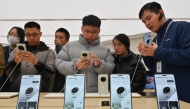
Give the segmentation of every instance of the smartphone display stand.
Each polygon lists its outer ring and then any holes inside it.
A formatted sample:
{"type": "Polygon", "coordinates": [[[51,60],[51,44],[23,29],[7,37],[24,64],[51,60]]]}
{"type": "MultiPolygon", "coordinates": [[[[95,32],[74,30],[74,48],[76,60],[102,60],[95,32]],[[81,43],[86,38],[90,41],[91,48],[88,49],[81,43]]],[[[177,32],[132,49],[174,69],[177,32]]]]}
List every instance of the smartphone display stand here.
{"type": "Polygon", "coordinates": [[[109,79],[107,74],[99,74],[98,77],[98,94],[101,95],[108,95],[108,79],[109,79]]]}

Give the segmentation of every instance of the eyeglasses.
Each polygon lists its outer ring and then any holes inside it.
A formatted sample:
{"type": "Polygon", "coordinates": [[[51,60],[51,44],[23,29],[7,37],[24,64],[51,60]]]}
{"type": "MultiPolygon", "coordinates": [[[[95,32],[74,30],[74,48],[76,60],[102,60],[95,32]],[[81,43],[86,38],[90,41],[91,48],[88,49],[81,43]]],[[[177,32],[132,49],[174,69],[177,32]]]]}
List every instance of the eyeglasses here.
{"type": "Polygon", "coordinates": [[[38,33],[34,33],[32,34],[26,33],[25,36],[29,38],[32,38],[30,37],[35,38],[39,35],[38,33]]]}
{"type": "Polygon", "coordinates": [[[92,32],[88,30],[84,30],[85,33],[93,35],[95,35],[99,33],[96,31],[92,31],[92,32]]]}

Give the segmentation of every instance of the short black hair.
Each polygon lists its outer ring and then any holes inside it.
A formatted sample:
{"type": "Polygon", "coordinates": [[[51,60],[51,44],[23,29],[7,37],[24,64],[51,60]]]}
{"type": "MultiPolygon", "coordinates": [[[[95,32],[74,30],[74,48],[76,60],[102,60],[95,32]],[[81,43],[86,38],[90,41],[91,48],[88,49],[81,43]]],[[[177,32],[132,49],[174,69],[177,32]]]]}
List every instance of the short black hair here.
{"type": "Polygon", "coordinates": [[[115,39],[119,40],[122,44],[124,44],[128,51],[129,53],[130,51],[130,42],[129,37],[125,34],[122,33],[117,35],[113,38],[112,43],[114,42],[114,38],[115,39]]]}
{"type": "Polygon", "coordinates": [[[16,29],[18,35],[20,39],[20,43],[23,43],[25,39],[25,31],[20,27],[12,27],[9,31],[7,37],[7,39],[9,35],[11,30],[14,29],[16,29]]]}
{"type": "Polygon", "coordinates": [[[58,31],[59,32],[65,33],[66,39],[69,39],[70,38],[70,34],[69,34],[68,30],[67,30],[64,28],[58,28],[60,29],[56,30],[55,35],[58,31]]]}
{"type": "Polygon", "coordinates": [[[40,32],[41,28],[40,25],[38,23],[31,21],[33,22],[29,22],[25,24],[24,28],[26,31],[26,28],[37,28],[40,32]]]}
{"type": "Polygon", "coordinates": [[[88,25],[95,26],[99,28],[100,28],[101,24],[101,21],[97,16],[93,15],[88,15],[84,17],[82,22],[82,26],[88,25]]]}
{"type": "Polygon", "coordinates": [[[150,2],[146,4],[141,8],[141,9],[139,13],[139,19],[141,19],[142,15],[145,10],[148,10],[157,14],[158,14],[160,9],[162,9],[161,5],[159,3],[155,2],[150,2]]]}

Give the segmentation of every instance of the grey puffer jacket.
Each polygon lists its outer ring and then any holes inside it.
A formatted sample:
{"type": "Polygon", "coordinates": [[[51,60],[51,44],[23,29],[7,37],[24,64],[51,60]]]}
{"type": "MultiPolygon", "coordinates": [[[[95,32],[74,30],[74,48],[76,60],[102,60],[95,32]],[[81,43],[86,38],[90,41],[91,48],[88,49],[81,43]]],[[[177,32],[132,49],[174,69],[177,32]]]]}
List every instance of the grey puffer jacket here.
{"type": "Polygon", "coordinates": [[[79,37],[79,41],[75,41],[67,43],[61,50],[58,55],[56,59],[56,67],[59,72],[64,75],[73,74],[76,72],[76,63],[80,58],[80,52],[83,51],[88,51],[94,54],[99,58],[100,62],[100,66],[99,67],[95,67],[94,68],[92,58],[91,60],[91,64],[85,69],[81,70],[76,73],[81,74],[85,74],[86,80],[86,92],[98,92],[98,74],[111,74],[113,71],[115,66],[114,61],[114,59],[111,53],[109,48],[101,44],[100,43],[100,37],[97,37],[99,38],[95,40],[90,43],[81,35],[79,37]]]}
{"type": "MultiPolygon", "coordinates": [[[[26,74],[28,75],[32,75],[39,74],[42,76],[41,87],[41,91],[46,91],[50,90],[47,88],[51,87],[52,89],[54,83],[50,84],[49,81],[51,77],[55,72],[55,56],[54,51],[49,48],[44,42],[40,42],[40,45],[38,46],[28,46],[28,42],[25,42],[27,51],[28,51],[34,54],[35,57],[42,63],[40,67],[39,65],[38,68],[34,67],[34,65],[28,62],[24,61],[19,64],[18,65],[10,77],[10,80],[12,83],[10,91],[18,92],[19,90],[21,79],[22,75],[26,74]]],[[[14,61],[14,54],[19,50],[16,48],[11,52],[10,56],[8,60],[8,64],[6,68],[6,74],[9,75],[15,66],[16,64],[14,61]]]]}

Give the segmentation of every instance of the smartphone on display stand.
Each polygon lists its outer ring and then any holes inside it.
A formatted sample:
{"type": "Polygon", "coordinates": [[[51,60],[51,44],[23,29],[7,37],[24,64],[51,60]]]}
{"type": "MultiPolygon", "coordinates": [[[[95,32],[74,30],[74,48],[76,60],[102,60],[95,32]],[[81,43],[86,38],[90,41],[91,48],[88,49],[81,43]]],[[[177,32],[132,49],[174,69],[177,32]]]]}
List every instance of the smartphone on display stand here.
{"type": "Polygon", "coordinates": [[[110,89],[111,87],[110,94],[110,100],[111,102],[110,109],[132,109],[132,105],[131,92],[130,77],[128,74],[111,74],[110,77],[110,89]]]}
{"type": "Polygon", "coordinates": [[[98,77],[98,91],[99,95],[107,95],[108,93],[108,81],[109,77],[108,79],[108,74],[99,74],[98,77]]]}
{"type": "Polygon", "coordinates": [[[175,81],[175,79],[173,74],[155,74],[154,76],[156,91],[157,99],[158,109],[180,109],[180,107],[178,99],[177,91],[175,81]]]}
{"type": "Polygon", "coordinates": [[[39,98],[40,90],[41,79],[41,75],[23,75],[21,79],[21,83],[20,87],[18,100],[17,105],[17,109],[38,109],[39,98]]]}
{"type": "Polygon", "coordinates": [[[64,109],[84,109],[85,99],[84,101],[85,95],[85,75],[67,75],[66,78],[65,96],[64,97],[64,109]]]}

